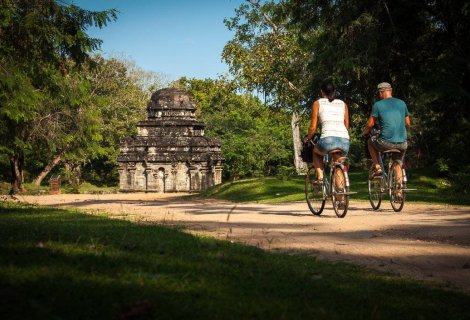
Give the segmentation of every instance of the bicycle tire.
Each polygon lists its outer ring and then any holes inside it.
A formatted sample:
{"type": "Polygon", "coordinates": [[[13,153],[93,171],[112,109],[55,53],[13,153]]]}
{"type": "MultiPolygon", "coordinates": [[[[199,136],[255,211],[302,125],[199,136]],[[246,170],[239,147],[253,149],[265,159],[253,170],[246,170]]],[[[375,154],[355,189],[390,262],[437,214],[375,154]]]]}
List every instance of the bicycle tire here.
{"type": "Polygon", "coordinates": [[[333,174],[331,178],[332,194],[332,202],[334,210],[336,214],[339,218],[344,218],[348,210],[349,204],[349,186],[346,185],[347,178],[343,169],[340,165],[336,165],[333,171],[333,174]]]}
{"type": "Polygon", "coordinates": [[[372,163],[372,165],[369,171],[368,184],[369,201],[373,210],[377,210],[380,208],[382,200],[382,187],[383,181],[382,183],[383,176],[374,177],[371,179],[370,177],[372,173],[375,168],[375,167],[372,163]]]}
{"type": "Polygon", "coordinates": [[[313,183],[316,179],[316,172],[314,166],[308,169],[305,179],[305,198],[309,208],[311,212],[315,215],[320,215],[323,211],[325,204],[325,199],[323,191],[324,188],[323,185],[313,183]]]}
{"type": "Polygon", "coordinates": [[[403,208],[405,202],[406,194],[403,188],[403,172],[400,163],[396,161],[394,161],[391,166],[389,174],[389,188],[390,202],[394,211],[399,213],[403,208]],[[402,173],[400,178],[397,174],[397,170],[402,173]]]}

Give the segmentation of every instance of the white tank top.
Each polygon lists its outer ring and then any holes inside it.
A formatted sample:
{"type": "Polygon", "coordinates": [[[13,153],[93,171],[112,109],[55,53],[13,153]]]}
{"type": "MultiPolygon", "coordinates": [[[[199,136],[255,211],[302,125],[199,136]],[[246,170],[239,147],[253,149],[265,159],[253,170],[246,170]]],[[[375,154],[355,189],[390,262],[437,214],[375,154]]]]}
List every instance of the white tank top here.
{"type": "Polygon", "coordinates": [[[322,98],[318,100],[319,104],[319,121],[321,128],[321,138],[330,136],[346,138],[349,139],[349,135],[344,123],[345,108],[345,104],[342,100],[336,99],[331,102],[326,98],[322,98]]]}

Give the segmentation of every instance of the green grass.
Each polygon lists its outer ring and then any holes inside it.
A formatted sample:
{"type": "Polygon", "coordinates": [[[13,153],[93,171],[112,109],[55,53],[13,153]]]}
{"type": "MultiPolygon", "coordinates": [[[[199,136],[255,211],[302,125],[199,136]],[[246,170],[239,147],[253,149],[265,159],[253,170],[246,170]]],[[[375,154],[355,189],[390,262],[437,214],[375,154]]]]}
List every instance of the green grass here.
{"type": "MultiPolygon", "coordinates": [[[[78,193],[83,194],[90,194],[117,193],[120,187],[116,186],[97,186],[87,182],[84,182],[79,185],[78,193]]],[[[44,184],[37,186],[31,183],[24,183],[23,186],[26,190],[23,194],[48,194],[49,190],[49,186],[44,184]]],[[[77,193],[76,189],[65,183],[62,183],[61,189],[61,193],[65,194],[72,193],[77,193]]],[[[9,194],[11,187],[10,183],[0,182],[0,194],[9,194]]]]}
{"type": "Polygon", "coordinates": [[[175,228],[139,224],[67,210],[0,203],[0,319],[149,319],[153,318],[176,319],[435,319],[468,319],[470,312],[470,296],[387,274],[372,272],[352,265],[320,261],[305,254],[286,254],[262,251],[258,248],[186,234],[175,228]]]}
{"type": "MultiPolygon", "coordinates": [[[[265,202],[276,203],[292,201],[304,201],[304,176],[293,176],[288,178],[282,178],[270,177],[236,180],[238,181],[228,182],[212,187],[196,196],[198,197],[211,197],[238,202],[265,202]]],[[[407,192],[407,201],[412,202],[421,202],[441,204],[466,205],[470,205],[470,194],[459,193],[454,191],[447,180],[428,170],[408,170],[408,187],[418,190],[407,192]]],[[[364,170],[349,172],[351,191],[357,192],[357,194],[351,195],[351,199],[356,200],[368,201],[368,191],[367,182],[368,172],[364,170]]],[[[388,200],[388,195],[384,195],[384,199],[388,200]]]]}
{"type": "MultiPolygon", "coordinates": [[[[84,182],[80,184],[78,191],[81,194],[92,194],[113,193],[117,193],[120,187],[116,186],[97,186],[87,182],[84,182]]],[[[64,184],[62,188],[62,193],[76,193],[76,190],[71,187],[70,185],[64,184]]]]}

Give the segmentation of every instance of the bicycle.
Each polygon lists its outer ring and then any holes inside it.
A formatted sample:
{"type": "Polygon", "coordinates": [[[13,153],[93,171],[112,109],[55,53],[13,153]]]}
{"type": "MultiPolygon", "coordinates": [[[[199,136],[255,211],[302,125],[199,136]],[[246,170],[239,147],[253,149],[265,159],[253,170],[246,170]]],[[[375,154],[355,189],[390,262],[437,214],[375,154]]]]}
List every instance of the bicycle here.
{"type": "Polygon", "coordinates": [[[310,166],[307,172],[305,180],[305,195],[308,206],[311,212],[315,215],[320,215],[323,211],[325,204],[327,198],[331,198],[334,210],[336,214],[339,218],[344,218],[348,210],[349,204],[349,195],[353,193],[350,189],[347,166],[345,164],[347,157],[340,157],[335,161],[333,156],[338,154],[342,155],[342,150],[338,149],[335,149],[328,152],[323,158],[324,164],[324,176],[321,184],[317,182],[316,172],[314,166],[310,166]]]}
{"type": "Polygon", "coordinates": [[[373,176],[373,174],[375,167],[373,163],[369,171],[368,186],[370,204],[374,210],[379,210],[381,203],[383,194],[388,192],[392,207],[395,212],[400,212],[403,208],[406,197],[406,192],[413,189],[406,189],[407,180],[406,171],[402,161],[396,157],[401,155],[401,151],[397,149],[390,149],[390,150],[379,152],[378,156],[379,162],[382,172],[380,175],[373,176]],[[388,165],[385,167],[384,163],[388,165]]]}

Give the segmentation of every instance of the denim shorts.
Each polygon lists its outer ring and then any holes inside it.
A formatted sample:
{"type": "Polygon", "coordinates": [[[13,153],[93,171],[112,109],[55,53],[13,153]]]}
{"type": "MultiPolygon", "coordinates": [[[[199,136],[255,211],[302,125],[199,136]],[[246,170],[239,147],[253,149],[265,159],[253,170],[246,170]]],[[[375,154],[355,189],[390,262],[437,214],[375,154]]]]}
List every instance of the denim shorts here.
{"type": "Polygon", "coordinates": [[[320,138],[316,146],[321,151],[326,153],[331,150],[336,149],[341,149],[343,152],[343,156],[346,156],[348,154],[350,143],[349,139],[346,138],[329,136],[330,137],[326,137],[320,138]]]}

